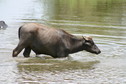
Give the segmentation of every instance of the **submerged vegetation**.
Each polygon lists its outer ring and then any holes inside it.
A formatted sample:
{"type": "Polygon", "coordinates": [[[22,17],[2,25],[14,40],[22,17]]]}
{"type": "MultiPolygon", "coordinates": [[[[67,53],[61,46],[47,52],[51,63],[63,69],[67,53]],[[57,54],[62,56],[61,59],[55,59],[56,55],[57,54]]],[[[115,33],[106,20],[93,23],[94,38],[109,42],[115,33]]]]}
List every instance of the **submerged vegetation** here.
{"type": "Polygon", "coordinates": [[[46,72],[44,71],[53,71],[51,72],[60,71],[70,70],[85,69],[92,69],[94,64],[98,63],[98,61],[97,61],[82,62],[69,60],[63,59],[64,60],[56,59],[51,58],[53,59],[47,59],[35,58],[31,58],[26,60],[21,62],[21,61],[19,62],[18,67],[19,71],[23,72],[21,71],[30,71],[28,72],[37,71],[39,72],[40,71],[46,72]]]}

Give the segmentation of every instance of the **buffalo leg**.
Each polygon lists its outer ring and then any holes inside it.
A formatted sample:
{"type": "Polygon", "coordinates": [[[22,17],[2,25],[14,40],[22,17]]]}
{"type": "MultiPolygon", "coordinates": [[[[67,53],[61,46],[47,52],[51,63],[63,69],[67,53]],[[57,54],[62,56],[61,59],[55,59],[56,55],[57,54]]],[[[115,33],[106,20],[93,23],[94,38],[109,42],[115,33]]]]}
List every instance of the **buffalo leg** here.
{"type": "Polygon", "coordinates": [[[65,48],[66,49],[62,48],[65,46],[57,48],[57,56],[53,58],[61,58],[69,56],[68,55],[69,49],[65,48]]]}
{"type": "Polygon", "coordinates": [[[20,41],[18,45],[13,51],[13,52],[12,56],[15,57],[25,48],[25,41],[20,41]]]}
{"type": "Polygon", "coordinates": [[[23,53],[24,57],[29,57],[30,56],[31,48],[30,47],[26,47],[23,53]]]}
{"type": "Polygon", "coordinates": [[[11,56],[15,57],[23,50],[24,46],[23,47],[20,43],[13,51],[13,55],[11,56]]]}
{"type": "Polygon", "coordinates": [[[56,58],[61,58],[69,56],[68,55],[66,52],[62,51],[58,52],[57,53],[57,57],[53,57],[56,58]]]}

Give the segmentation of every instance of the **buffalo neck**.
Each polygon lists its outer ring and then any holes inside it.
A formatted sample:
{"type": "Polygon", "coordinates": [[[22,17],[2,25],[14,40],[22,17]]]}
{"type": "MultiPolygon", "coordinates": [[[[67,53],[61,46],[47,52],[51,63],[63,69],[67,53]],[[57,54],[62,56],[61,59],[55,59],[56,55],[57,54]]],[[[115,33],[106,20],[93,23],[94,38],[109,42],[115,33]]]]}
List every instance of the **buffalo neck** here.
{"type": "Polygon", "coordinates": [[[74,53],[80,51],[84,50],[83,49],[83,43],[84,39],[82,38],[77,38],[73,40],[75,41],[71,43],[70,52],[70,53],[74,53]]]}

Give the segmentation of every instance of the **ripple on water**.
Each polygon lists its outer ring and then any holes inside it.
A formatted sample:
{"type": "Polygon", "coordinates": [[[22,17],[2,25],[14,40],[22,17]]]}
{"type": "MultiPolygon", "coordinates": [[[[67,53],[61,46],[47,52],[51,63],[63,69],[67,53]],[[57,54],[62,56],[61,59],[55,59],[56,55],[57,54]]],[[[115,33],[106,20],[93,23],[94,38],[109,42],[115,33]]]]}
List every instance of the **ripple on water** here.
{"type": "Polygon", "coordinates": [[[16,84],[17,82],[16,81],[18,76],[17,75],[18,72],[17,71],[16,62],[15,62],[9,61],[11,62],[6,62],[0,63],[0,83],[3,84],[16,84]]]}

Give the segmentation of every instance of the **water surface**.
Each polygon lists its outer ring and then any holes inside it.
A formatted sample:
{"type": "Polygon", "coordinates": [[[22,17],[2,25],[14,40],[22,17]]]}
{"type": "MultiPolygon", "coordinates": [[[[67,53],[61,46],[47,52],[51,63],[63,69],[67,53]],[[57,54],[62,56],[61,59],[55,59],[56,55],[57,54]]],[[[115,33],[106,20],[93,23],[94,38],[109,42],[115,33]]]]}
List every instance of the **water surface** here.
{"type": "Polygon", "coordinates": [[[17,0],[0,0],[0,8],[1,12],[0,15],[0,20],[3,20],[10,26],[6,29],[0,29],[0,60],[1,58],[0,65],[0,83],[3,84],[41,84],[43,83],[48,84],[105,84],[126,84],[126,56],[125,58],[126,50],[126,11],[126,1],[122,0],[17,0]],[[22,53],[16,58],[12,58],[12,51],[16,46],[18,42],[18,34],[17,32],[19,27],[23,24],[29,22],[34,22],[41,23],[47,25],[51,27],[60,28],[65,30],[68,32],[78,36],[92,36],[95,42],[101,50],[103,52],[99,55],[95,55],[84,51],[69,55],[73,58],[71,59],[53,59],[48,58],[38,62],[38,57],[36,60],[34,53],[31,54],[32,63],[27,60],[30,60],[23,57],[22,53]],[[70,66],[78,65],[79,67],[71,68],[74,70],[68,69],[70,68],[60,70],[59,65],[64,66],[68,61],[68,64],[74,63],[70,66]],[[43,65],[47,71],[42,71],[45,69],[42,69],[43,65]],[[47,67],[53,65],[58,65],[53,67],[47,67]]]}

